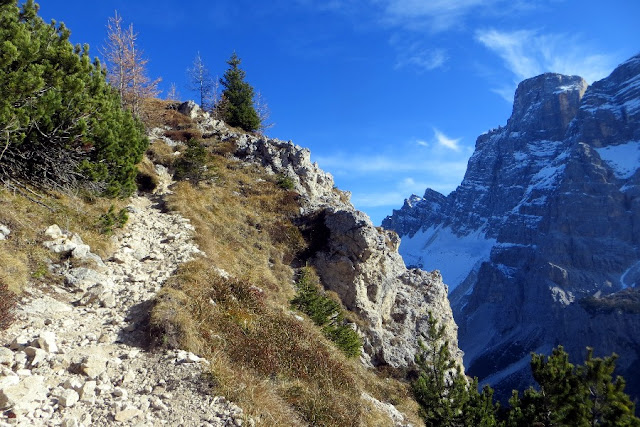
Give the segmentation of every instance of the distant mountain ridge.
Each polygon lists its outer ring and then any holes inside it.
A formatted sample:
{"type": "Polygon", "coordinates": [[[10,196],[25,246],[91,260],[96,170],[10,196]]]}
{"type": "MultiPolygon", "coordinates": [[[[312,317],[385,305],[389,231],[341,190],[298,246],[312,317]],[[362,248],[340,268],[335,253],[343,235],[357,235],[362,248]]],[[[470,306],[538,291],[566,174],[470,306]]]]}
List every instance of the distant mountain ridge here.
{"type": "Polygon", "coordinates": [[[640,395],[640,302],[640,145],[640,54],[619,65],[608,77],[589,86],[581,77],[547,73],[521,82],[516,91],[513,112],[506,125],[479,136],[462,184],[447,197],[428,188],[423,197],[411,196],[402,207],[384,220],[382,226],[396,231],[403,238],[399,250],[408,265],[440,270],[450,290],[450,297],[468,372],[498,387],[503,396],[528,382],[529,352],[547,352],[554,346],[562,343],[577,360],[584,356],[585,346],[593,346],[599,354],[619,353],[618,370],[629,380],[628,390],[636,396],[640,395]]]}

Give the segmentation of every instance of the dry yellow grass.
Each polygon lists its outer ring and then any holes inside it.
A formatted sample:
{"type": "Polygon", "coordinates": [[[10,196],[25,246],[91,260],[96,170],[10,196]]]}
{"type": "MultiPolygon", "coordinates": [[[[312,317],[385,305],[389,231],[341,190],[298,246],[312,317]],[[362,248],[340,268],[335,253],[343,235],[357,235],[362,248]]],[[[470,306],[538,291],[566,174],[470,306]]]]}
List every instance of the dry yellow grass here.
{"type": "Polygon", "coordinates": [[[273,304],[265,291],[243,280],[222,278],[208,260],[200,259],[183,265],[167,287],[162,290],[152,314],[151,325],[162,334],[156,336],[160,343],[171,344],[197,352],[212,361],[211,374],[217,388],[215,393],[222,393],[239,404],[250,414],[267,425],[305,425],[358,426],[361,418],[360,390],[353,372],[353,362],[345,359],[310,322],[300,320],[273,304]]]}
{"type": "Polygon", "coordinates": [[[139,190],[148,192],[152,191],[157,187],[159,180],[153,163],[146,155],[141,162],[141,163],[137,165],[137,170],[138,174],[136,178],[136,182],[139,190]]]}
{"type": "Polygon", "coordinates": [[[151,142],[146,154],[148,159],[153,163],[162,165],[167,167],[171,167],[176,159],[175,152],[174,148],[168,145],[164,142],[160,140],[151,141],[151,142]]]}
{"type": "Polygon", "coordinates": [[[144,125],[147,129],[168,125],[175,128],[184,127],[190,127],[193,122],[188,117],[177,112],[175,109],[179,104],[178,102],[158,99],[146,99],[143,101],[141,118],[144,125]]]}
{"type": "Polygon", "coordinates": [[[207,253],[213,264],[235,276],[240,277],[268,290],[275,290],[282,304],[286,306],[294,291],[291,285],[292,271],[289,265],[295,255],[305,244],[301,234],[290,220],[299,210],[294,194],[279,188],[265,177],[242,170],[227,167],[227,160],[217,157],[213,162],[217,177],[215,184],[202,184],[195,187],[187,182],[178,183],[174,189],[174,193],[168,200],[168,207],[177,210],[190,219],[198,231],[196,238],[201,249],[207,253]],[[282,283],[287,283],[287,288],[283,288],[282,283]]]}
{"type": "Polygon", "coordinates": [[[45,193],[32,189],[29,196],[0,187],[0,223],[7,226],[11,232],[6,240],[0,241],[0,328],[6,328],[13,320],[12,311],[15,303],[19,301],[15,296],[20,294],[29,282],[41,285],[41,289],[46,292],[49,285],[62,279],[58,276],[54,276],[49,271],[47,263],[60,261],[60,256],[49,251],[43,247],[44,232],[49,225],[56,224],[63,228],[79,234],[85,242],[91,246],[94,252],[104,256],[111,251],[111,240],[100,232],[99,218],[113,205],[119,209],[125,205],[125,201],[93,197],[89,199],[77,196],[52,192],[45,193]]]}
{"type": "MultiPolygon", "coordinates": [[[[262,426],[391,426],[389,418],[360,398],[363,390],[381,400],[393,403],[417,426],[422,425],[406,383],[383,376],[362,366],[359,361],[346,359],[308,318],[296,318],[290,311],[290,301],[294,296],[292,261],[307,248],[302,234],[292,221],[299,212],[297,195],[278,186],[277,177],[268,175],[259,167],[244,164],[228,157],[233,149],[232,141],[203,141],[210,152],[209,167],[216,170],[215,179],[194,185],[185,181],[177,184],[166,206],[189,218],[197,230],[197,243],[208,256],[184,264],[158,295],[151,317],[151,328],[156,344],[188,349],[208,358],[211,362],[209,374],[217,392],[236,402],[262,426]],[[233,275],[231,279],[221,277],[217,267],[233,275]]],[[[30,281],[51,282],[46,262],[56,256],[43,248],[44,230],[54,223],[81,236],[94,252],[106,257],[112,249],[110,238],[100,233],[99,219],[113,203],[116,213],[128,203],[124,200],[106,199],[94,196],[47,193],[36,197],[40,205],[21,195],[0,188],[0,222],[11,229],[10,239],[0,242],[0,284],[17,293],[30,281]]],[[[152,99],[148,104],[147,127],[168,125],[187,134],[195,125],[189,118],[167,108],[171,103],[152,99]]],[[[151,161],[171,167],[175,158],[174,149],[156,140],[147,153],[151,161]]],[[[147,160],[138,167],[146,174],[153,176],[153,165],[147,160]]],[[[352,312],[348,317],[351,321],[361,322],[352,312]]]]}
{"type": "Polygon", "coordinates": [[[5,285],[9,291],[16,293],[20,293],[29,278],[28,260],[26,254],[20,252],[16,252],[15,249],[7,247],[6,242],[0,242],[0,285],[5,285]]]}
{"type": "MultiPolygon", "coordinates": [[[[358,360],[347,359],[307,317],[297,318],[290,310],[290,301],[295,295],[293,263],[304,263],[299,257],[309,248],[294,220],[299,213],[298,194],[279,187],[276,176],[269,175],[260,167],[243,163],[227,156],[233,151],[233,141],[204,140],[208,153],[208,167],[215,172],[215,178],[198,184],[179,182],[173,188],[173,194],[167,198],[167,207],[189,218],[196,229],[195,238],[206,257],[183,264],[158,296],[151,318],[151,330],[156,344],[184,348],[210,359],[210,374],[216,393],[224,395],[238,404],[261,426],[379,426],[392,425],[390,418],[360,397],[364,391],[383,401],[390,401],[407,414],[416,427],[422,425],[406,382],[387,378],[363,367],[358,360]],[[219,268],[232,275],[228,280],[222,277],[219,268]]],[[[150,150],[152,157],[168,159],[174,152],[157,142],[150,150]]],[[[189,133],[189,124],[177,117],[172,117],[176,129],[189,133]]],[[[362,321],[352,312],[347,318],[355,322],[362,321]]]]}
{"type": "Polygon", "coordinates": [[[62,228],[79,234],[87,244],[91,246],[93,251],[101,255],[106,255],[112,250],[111,241],[108,236],[101,234],[98,222],[101,215],[108,211],[112,203],[118,209],[126,205],[126,201],[100,198],[96,197],[89,199],[71,195],[56,193],[42,193],[38,196],[29,196],[41,202],[37,203],[23,195],[0,188],[0,223],[5,224],[11,231],[8,240],[0,242],[0,263],[3,267],[3,279],[14,292],[19,292],[29,279],[37,279],[47,274],[46,263],[48,259],[56,260],[56,255],[51,253],[42,246],[45,228],[56,223],[62,228]]]}
{"type": "MultiPolygon", "coordinates": [[[[197,230],[196,240],[208,257],[184,264],[160,295],[152,316],[158,343],[186,348],[209,358],[216,391],[235,401],[263,425],[297,425],[338,426],[383,425],[390,422],[388,416],[373,409],[360,398],[363,390],[386,401],[391,398],[404,409],[417,413],[417,407],[412,407],[406,384],[393,380],[385,380],[361,366],[359,360],[349,360],[327,340],[318,328],[308,319],[300,321],[290,313],[290,301],[295,294],[291,261],[307,248],[301,233],[291,220],[300,212],[296,194],[279,188],[274,177],[267,176],[260,170],[220,156],[212,156],[211,163],[216,169],[217,181],[195,186],[186,182],[177,183],[167,206],[188,217],[197,230]],[[227,280],[222,278],[216,268],[222,268],[235,278],[227,280]]],[[[420,425],[419,418],[414,416],[415,425],[420,425]]]]}

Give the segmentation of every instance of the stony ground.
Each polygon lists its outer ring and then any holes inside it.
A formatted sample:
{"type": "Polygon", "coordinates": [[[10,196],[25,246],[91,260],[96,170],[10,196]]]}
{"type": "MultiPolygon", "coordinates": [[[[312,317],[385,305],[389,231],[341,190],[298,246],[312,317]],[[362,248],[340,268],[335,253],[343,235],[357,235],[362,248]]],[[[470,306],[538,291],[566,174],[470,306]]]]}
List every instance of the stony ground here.
{"type": "Polygon", "coordinates": [[[124,232],[117,237],[116,250],[110,259],[100,260],[78,236],[53,226],[46,231],[47,245],[52,251],[68,253],[70,261],[50,267],[58,274],[64,275],[64,284],[49,286],[45,289],[30,289],[24,294],[17,322],[0,336],[0,408],[4,411],[0,418],[0,425],[52,425],[75,426],[129,425],[150,426],[241,426],[244,419],[241,408],[210,393],[202,374],[208,362],[184,351],[149,352],[145,350],[146,333],[144,325],[152,297],[178,266],[200,252],[192,241],[193,228],[185,218],[173,213],[163,213],[149,197],[134,197],[129,207],[129,220],[124,232]]]}

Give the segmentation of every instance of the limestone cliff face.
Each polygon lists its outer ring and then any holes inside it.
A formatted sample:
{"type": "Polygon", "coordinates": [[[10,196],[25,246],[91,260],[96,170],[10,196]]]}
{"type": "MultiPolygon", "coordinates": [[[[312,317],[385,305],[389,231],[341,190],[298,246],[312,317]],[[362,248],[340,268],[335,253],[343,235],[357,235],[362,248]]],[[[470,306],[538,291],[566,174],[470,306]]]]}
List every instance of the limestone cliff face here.
{"type": "Polygon", "coordinates": [[[461,354],[457,348],[457,328],[453,320],[447,296],[447,288],[443,283],[440,274],[436,271],[430,273],[417,269],[407,270],[398,252],[399,239],[395,232],[375,228],[366,214],[350,209],[337,209],[330,207],[323,211],[322,220],[328,234],[325,246],[311,259],[326,286],[338,293],[347,308],[360,314],[368,325],[364,348],[370,362],[374,365],[386,364],[396,368],[403,368],[412,365],[418,338],[428,333],[427,315],[431,311],[440,323],[447,325],[447,339],[453,344],[452,348],[457,361],[462,364],[461,354]]]}
{"type": "Polygon", "coordinates": [[[402,236],[400,251],[408,264],[440,269],[450,287],[453,310],[460,329],[459,339],[468,372],[498,387],[504,395],[530,381],[528,370],[529,352],[548,352],[552,347],[562,343],[577,361],[584,357],[586,346],[593,346],[598,354],[619,353],[618,369],[629,381],[628,391],[640,396],[637,369],[640,365],[640,225],[640,55],[622,64],[608,77],[588,87],[580,77],[545,74],[522,82],[516,91],[513,112],[505,127],[497,128],[479,137],[462,184],[448,198],[428,190],[423,198],[414,196],[382,223],[402,236]]]}
{"type": "Polygon", "coordinates": [[[233,155],[244,161],[256,163],[275,174],[287,176],[293,182],[295,191],[300,194],[302,204],[300,222],[309,232],[313,250],[308,259],[316,268],[324,286],[338,294],[346,307],[355,312],[364,320],[364,325],[357,325],[364,339],[363,362],[375,365],[386,365],[402,369],[412,366],[420,335],[427,333],[428,312],[432,313],[440,323],[445,324],[451,351],[461,365],[462,355],[457,346],[457,330],[447,295],[447,288],[438,272],[429,273],[416,269],[408,270],[398,252],[399,239],[396,233],[375,227],[367,215],[356,210],[349,201],[349,194],[336,189],[332,176],[310,161],[310,151],[289,142],[263,137],[231,132],[220,123],[203,116],[200,120],[203,132],[216,135],[222,140],[233,141],[235,148],[233,155]]]}

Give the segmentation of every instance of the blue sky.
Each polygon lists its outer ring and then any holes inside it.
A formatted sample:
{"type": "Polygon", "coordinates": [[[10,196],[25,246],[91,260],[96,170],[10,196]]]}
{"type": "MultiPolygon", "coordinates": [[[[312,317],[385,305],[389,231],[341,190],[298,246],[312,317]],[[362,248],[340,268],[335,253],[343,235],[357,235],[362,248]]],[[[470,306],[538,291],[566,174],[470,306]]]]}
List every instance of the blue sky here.
{"type": "Polygon", "coordinates": [[[368,213],[376,224],[413,193],[422,195],[427,186],[448,195],[461,181],[478,135],[505,123],[511,112],[513,93],[518,82],[547,71],[581,75],[591,83],[609,74],[615,66],[640,51],[640,2],[633,0],[454,0],[276,0],[268,1],[232,0],[179,2],[166,0],[116,0],[93,2],[73,0],[42,0],[40,14],[46,19],[62,20],[71,30],[73,43],[89,43],[94,56],[106,38],[106,22],[115,10],[139,33],[139,44],[149,61],[149,76],[162,78],[161,88],[165,90],[174,82],[183,100],[196,98],[188,89],[186,73],[198,51],[213,75],[223,75],[228,58],[235,49],[242,59],[247,79],[268,103],[274,125],[266,134],[310,148],[313,159],[333,175],[339,188],[351,191],[355,206],[368,213]]]}

